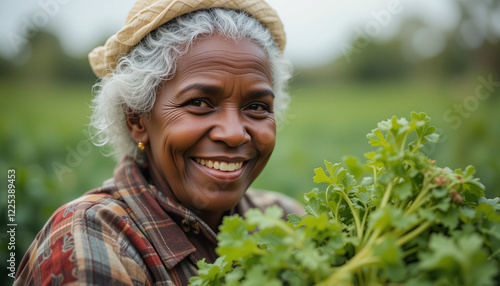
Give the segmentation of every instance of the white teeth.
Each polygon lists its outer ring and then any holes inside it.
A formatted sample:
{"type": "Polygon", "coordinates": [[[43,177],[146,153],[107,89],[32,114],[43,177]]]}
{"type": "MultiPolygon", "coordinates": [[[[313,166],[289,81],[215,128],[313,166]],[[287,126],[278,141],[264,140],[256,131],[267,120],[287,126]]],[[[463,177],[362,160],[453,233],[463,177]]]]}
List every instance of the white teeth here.
{"type": "Polygon", "coordinates": [[[219,167],[221,171],[228,171],[228,163],[224,162],[221,162],[220,165],[220,167],[219,167]]]}
{"type": "Polygon", "coordinates": [[[195,161],[204,166],[218,170],[223,171],[229,171],[229,172],[238,170],[242,168],[243,164],[243,162],[232,163],[215,161],[204,159],[196,158],[195,161]]]}

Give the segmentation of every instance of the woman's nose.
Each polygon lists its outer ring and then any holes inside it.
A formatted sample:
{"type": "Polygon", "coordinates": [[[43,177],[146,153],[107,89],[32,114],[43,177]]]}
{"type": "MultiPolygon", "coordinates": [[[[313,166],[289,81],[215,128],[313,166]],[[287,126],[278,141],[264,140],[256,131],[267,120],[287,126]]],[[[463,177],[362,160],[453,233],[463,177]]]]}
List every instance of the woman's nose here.
{"type": "Polygon", "coordinates": [[[244,120],[241,115],[236,112],[227,112],[220,115],[212,129],[209,134],[209,138],[213,141],[218,141],[223,142],[230,147],[237,147],[251,141],[251,137],[245,125],[244,120]]]}

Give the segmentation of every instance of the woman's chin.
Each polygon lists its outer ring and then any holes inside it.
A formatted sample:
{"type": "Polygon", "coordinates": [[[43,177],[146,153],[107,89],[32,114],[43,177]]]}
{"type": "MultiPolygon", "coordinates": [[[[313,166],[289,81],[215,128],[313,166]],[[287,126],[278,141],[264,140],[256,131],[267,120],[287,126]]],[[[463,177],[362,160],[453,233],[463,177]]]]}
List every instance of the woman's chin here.
{"type": "Polygon", "coordinates": [[[213,189],[207,192],[200,192],[192,195],[190,199],[190,205],[194,208],[198,210],[210,211],[215,212],[224,212],[233,208],[236,206],[244,195],[246,189],[241,188],[229,190],[227,188],[223,190],[219,190],[213,189]]]}

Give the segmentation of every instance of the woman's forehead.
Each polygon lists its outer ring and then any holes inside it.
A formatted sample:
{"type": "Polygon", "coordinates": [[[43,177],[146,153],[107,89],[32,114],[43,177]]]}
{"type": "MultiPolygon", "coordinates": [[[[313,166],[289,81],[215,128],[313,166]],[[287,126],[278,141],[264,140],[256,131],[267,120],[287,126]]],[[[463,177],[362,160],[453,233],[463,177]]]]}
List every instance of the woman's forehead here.
{"type": "Polygon", "coordinates": [[[253,73],[261,74],[271,81],[272,75],[269,59],[265,51],[256,43],[248,39],[230,40],[218,35],[202,39],[196,42],[187,53],[180,57],[177,64],[175,77],[185,77],[197,72],[218,71],[223,71],[238,75],[253,73]]]}

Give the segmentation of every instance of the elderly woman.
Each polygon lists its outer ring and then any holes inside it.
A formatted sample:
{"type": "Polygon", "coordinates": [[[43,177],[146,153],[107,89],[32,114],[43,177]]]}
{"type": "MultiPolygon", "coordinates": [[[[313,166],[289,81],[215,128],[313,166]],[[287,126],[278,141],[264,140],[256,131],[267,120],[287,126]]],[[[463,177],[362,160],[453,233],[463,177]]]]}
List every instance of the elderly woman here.
{"type": "Polygon", "coordinates": [[[89,56],[93,71],[103,79],[96,85],[91,126],[96,130],[94,138],[98,145],[110,145],[121,160],[115,168],[114,177],[98,188],[58,209],[38,235],[21,263],[15,285],[58,285],[62,284],[95,285],[187,285],[189,277],[197,274],[196,262],[203,258],[212,263],[215,259],[216,233],[224,215],[243,214],[250,208],[264,208],[278,203],[286,213],[301,212],[300,206],[286,196],[270,192],[246,191],[265,166],[275,146],[276,118],[286,108],[288,97],[284,90],[290,75],[289,65],[282,55],[285,40],[282,25],[275,11],[261,0],[140,0],[133,7],[123,28],[102,47],[96,48],[89,56]]]}

